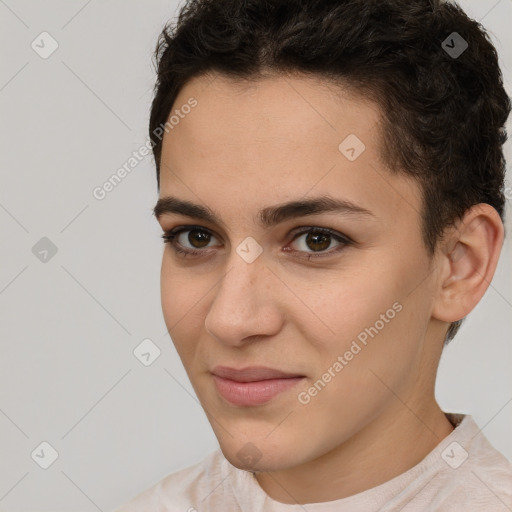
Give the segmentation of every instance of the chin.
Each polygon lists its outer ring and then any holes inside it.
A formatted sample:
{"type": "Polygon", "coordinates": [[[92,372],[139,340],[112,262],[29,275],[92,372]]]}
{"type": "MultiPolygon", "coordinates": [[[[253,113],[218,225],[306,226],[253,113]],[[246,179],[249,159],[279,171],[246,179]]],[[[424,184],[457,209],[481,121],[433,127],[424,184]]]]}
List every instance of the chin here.
{"type": "Polygon", "coordinates": [[[226,459],[234,466],[240,469],[253,472],[279,471],[293,467],[301,463],[300,456],[297,450],[297,445],[292,441],[291,437],[276,437],[272,442],[268,439],[256,439],[256,435],[253,440],[246,438],[242,440],[230,438],[220,442],[220,448],[226,459]]]}

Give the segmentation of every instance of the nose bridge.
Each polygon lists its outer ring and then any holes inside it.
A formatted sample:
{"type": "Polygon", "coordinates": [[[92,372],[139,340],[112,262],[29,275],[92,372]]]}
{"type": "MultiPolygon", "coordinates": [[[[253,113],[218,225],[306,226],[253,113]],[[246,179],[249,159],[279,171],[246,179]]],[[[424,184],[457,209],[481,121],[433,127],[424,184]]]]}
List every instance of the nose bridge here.
{"type": "Polygon", "coordinates": [[[247,253],[237,254],[241,250],[248,248],[242,244],[232,254],[228,264],[228,270],[221,279],[218,285],[217,291],[205,319],[205,327],[209,334],[221,342],[235,345],[241,343],[246,337],[271,333],[275,325],[267,314],[273,300],[268,296],[269,291],[266,285],[265,264],[261,255],[252,260],[244,258],[247,253]]]}
{"type": "Polygon", "coordinates": [[[263,248],[253,237],[249,236],[242,239],[238,244],[233,246],[228,263],[228,271],[221,280],[220,284],[219,293],[214,301],[219,302],[223,301],[240,300],[242,304],[254,301],[258,292],[256,284],[264,280],[265,268],[263,248]]]}
{"type": "Polygon", "coordinates": [[[256,292],[255,285],[259,276],[260,281],[264,272],[264,266],[261,260],[250,263],[246,262],[238,254],[233,253],[229,261],[229,270],[221,280],[220,285],[219,293],[216,297],[216,303],[225,300],[240,300],[245,303],[248,299],[253,301],[256,292]]]}

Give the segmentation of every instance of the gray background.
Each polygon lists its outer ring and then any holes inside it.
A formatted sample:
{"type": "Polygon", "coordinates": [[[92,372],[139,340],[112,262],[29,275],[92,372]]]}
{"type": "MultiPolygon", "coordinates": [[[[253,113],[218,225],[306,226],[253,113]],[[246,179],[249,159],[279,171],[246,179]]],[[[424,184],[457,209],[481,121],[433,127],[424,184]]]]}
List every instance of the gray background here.
{"type": "MultiPolygon", "coordinates": [[[[96,200],[91,191],[105,182],[145,142],[154,75],[150,57],[163,24],[176,13],[177,2],[160,0],[141,2],[115,0],[59,1],[0,0],[0,37],[3,51],[0,75],[1,140],[0,243],[0,511],[109,511],[173,471],[195,463],[217,447],[216,440],[193,392],[166,330],[160,307],[159,276],[162,245],[159,227],[151,213],[157,194],[152,157],[146,157],[104,200],[96,200]],[[134,357],[132,350],[148,337],[161,349],[161,356],[147,367],[134,357]],[[60,457],[47,469],[42,469],[30,455],[45,440],[56,449],[60,457]],[[58,42],[58,49],[44,60],[30,45],[45,30],[58,42]],[[41,262],[32,249],[45,236],[58,248],[41,262]]],[[[507,235],[499,266],[485,297],[468,318],[454,342],[446,349],[440,366],[437,393],[443,410],[471,413],[492,443],[512,460],[512,315],[511,226],[512,178],[509,171],[507,235]]],[[[512,0],[460,2],[467,12],[490,30],[499,52],[509,94],[512,65],[512,0]]],[[[507,159],[511,161],[511,143],[507,142],[507,159]]]]}

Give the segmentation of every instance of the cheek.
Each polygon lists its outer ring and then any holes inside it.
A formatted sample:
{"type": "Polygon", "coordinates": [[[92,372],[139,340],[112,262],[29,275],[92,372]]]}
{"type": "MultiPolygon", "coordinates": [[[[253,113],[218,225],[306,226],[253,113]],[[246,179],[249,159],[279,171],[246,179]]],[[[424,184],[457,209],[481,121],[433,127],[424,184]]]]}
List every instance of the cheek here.
{"type": "Polygon", "coordinates": [[[345,355],[351,366],[361,367],[361,371],[373,365],[376,369],[392,369],[398,364],[406,365],[415,357],[415,353],[419,348],[428,320],[428,298],[421,286],[414,290],[420,280],[417,267],[398,265],[391,255],[387,259],[384,254],[374,266],[364,265],[364,272],[354,269],[341,274],[322,287],[321,292],[309,289],[306,301],[317,316],[308,315],[313,321],[302,324],[305,338],[315,341],[316,348],[325,367],[316,371],[325,371],[335,362],[337,357],[345,355]]]}
{"type": "Polygon", "coordinates": [[[199,317],[201,313],[201,299],[205,299],[209,287],[193,276],[187,271],[179,268],[169,261],[169,257],[164,253],[161,270],[161,304],[165,323],[174,344],[182,357],[186,347],[193,348],[193,344],[191,341],[199,339],[198,333],[204,323],[199,317]]]}
{"type": "Polygon", "coordinates": [[[342,313],[336,325],[338,334],[327,339],[316,336],[316,354],[318,358],[314,374],[302,391],[299,403],[309,404],[304,408],[312,422],[313,413],[318,413],[319,422],[324,420],[331,437],[327,436],[327,443],[339,435],[339,419],[343,418],[347,436],[355,432],[395,398],[389,390],[401,390],[408,380],[421,352],[421,343],[408,326],[415,320],[416,310],[403,300],[397,301],[395,294],[374,294],[369,301],[356,304],[348,301],[344,309],[344,300],[337,298],[342,313]],[[335,422],[328,418],[338,418],[335,422]]]}
{"type": "Polygon", "coordinates": [[[408,328],[415,314],[414,309],[401,302],[390,309],[376,309],[377,313],[388,311],[388,323],[372,314],[366,316],[366,326],[356,325],[351,321],[349,327],[355,335],[340,339],[330,345],[330,353],[322,355],[322,363],[315,376],[308,384],[308,388],[302,390],[301,403],[308,402],[304,410],[308,412],[309,421],[313,424],[313,419],[318,413],[317,420],[324,423],[327,433],[325,443],[335,442],[340,434],[339,420],[343,420],[343,436],[348,437],[354,434],[389,405],[396,401],[396,396],[406,396],[418,372],[422,345],[420,337],[408,328]]]}
{"type": "Polygon", "coordinates": [[[179,275],[173,271],[172,267],[169,263],[168,256],[164,253],[162,261],[160,280],[161,298],[162,309],[165,321],[168,329],[172,329],[173,326],[177,321],[180,316],[180,304],[182,304],[181,297],[183,283],[179,283],[179,275]]]}
{"type": "Polygon", "coordinates": [[[389,273],[382,272],[381,267],[373,272],[366,266],[363,272],[355,267],[325,278],[322,286],[314,288],[305,283],[303,288],[298,282],[295,289],[302,302],[297,301],[294,316],[297,320],[303,317],[303,328],[308,331],[308,338],[317,339],[320,346],[328,346],[334,344],[333,348],[343,349],[345,345],[350,345],[350,341],[378,322],[379,331],[383,329],[381,314],[387,315],[384,319],[391,321],[396,315],[396,305],[394,310],[393,305],[400,297],[397,282],[389,278],[389,273]],[[298,314],[299,309],[303,309],[303,314],[298,314]]]}

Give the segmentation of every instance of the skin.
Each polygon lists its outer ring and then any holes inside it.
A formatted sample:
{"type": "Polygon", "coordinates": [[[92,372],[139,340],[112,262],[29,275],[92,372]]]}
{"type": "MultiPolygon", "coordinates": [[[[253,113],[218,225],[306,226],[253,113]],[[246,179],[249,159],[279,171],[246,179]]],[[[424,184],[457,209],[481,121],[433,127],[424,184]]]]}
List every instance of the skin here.
{"type": "Polygon", "coordinates": [[[435,401],[434,389],[437,366],[448,324],[467,315],[482,297],[494,273],[503,241],[503,226],[496,211],[486,204],[475,205],[447,234],[431,259],[421,239],[421,191],[416,181],[390,171],[380,157],[380,106],[311,77],[271,75],[252,84],[241,84],[220,75],[204,76],[189,81],[176,99],[175,109],[194,96],[199,104],[163,137],[160,197],[172,196],[209,207],[222,221],[218,224],[174,213],[163,213],[157,217],[164,233],[178,226],[198,225],[211,235],[204,243],[196,231],[183,233],[177,239],[184,249],[203,251],[198,257],[180,256],[168,243],[164,249],[161,273],[162,308],[167,328],[226,458],[236,467],[252,471],[263,490],[277,502],[303,504],[341,499],[383,483],[419,463],[453,428],[435,401]],[[262,365],[306,376],[298,386],[257,407],[230,406],[217,392],[210,372],[216,364],[239,368],[251,365],[262,365]],[[264,207],[322,195],[348,200],[372,212],[371,216],[330,212],[290,219],[272,227],[260,227],[256,214],[264,207]],[[350,346],[359,333],[374,324],[396,302],[403,307],[307,405],[298,402],[298,394],[309,389],[350,346]],[[344,246],[331,237],[322,249],[306,241],[307,234],[293,234],[301,226],[329,228],[355,241],[344,246]],[[355,161],[349,161],[337,147],[350,134],[355,134],[367,147],[355,161]],[[264,251],[250,264],[235,251],[246,237],[253,237],[264,251]],[[260,455],[249,465],[242,456],[250,441],[260,455]],[[316,251],[329,255],[307,260],[316,251]]]}

